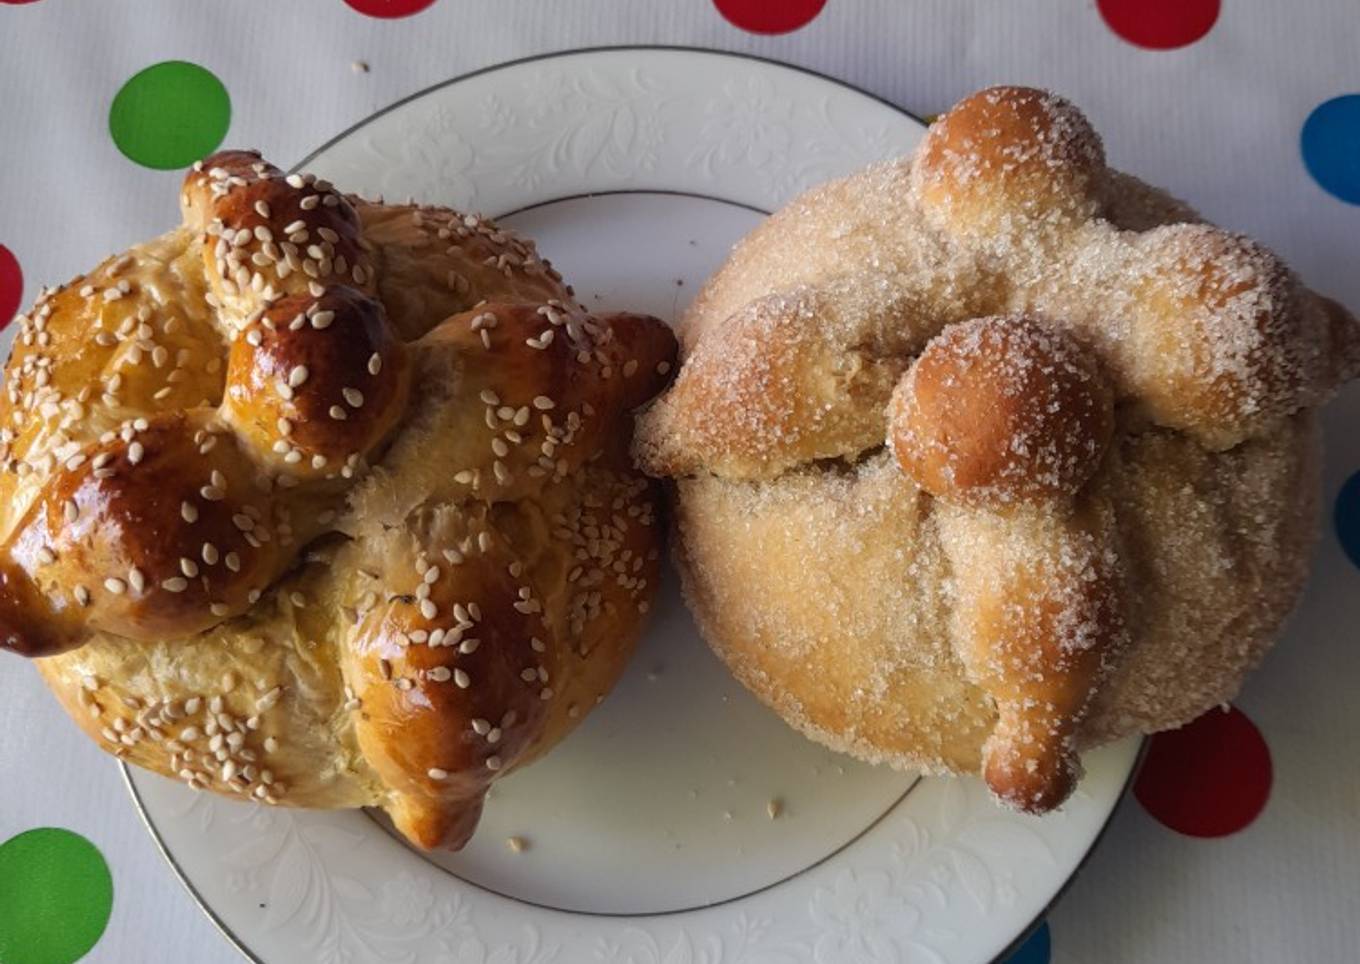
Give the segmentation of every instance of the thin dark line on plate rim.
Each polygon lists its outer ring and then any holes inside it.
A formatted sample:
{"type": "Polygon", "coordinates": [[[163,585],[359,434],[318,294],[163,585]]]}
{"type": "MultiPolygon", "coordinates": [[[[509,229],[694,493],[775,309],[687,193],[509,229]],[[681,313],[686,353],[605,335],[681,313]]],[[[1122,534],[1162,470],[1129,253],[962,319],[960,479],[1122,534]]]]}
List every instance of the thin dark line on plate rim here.
{"type": "Polygon", "coordinates": [[[725,899],[670,910],[618,913],[568,909],[538,902],[503,892],[465,877],[445,867],[431,862],[364,808],[363,813],[389,837],[423,862],[460,882],[483,892],[523,905],[568,916],[617,919],[662,918],[717,908],[761,894],[790,882],[839,855],[881,824],[910,796],[922,779],[919,774],[907,788],[876,817],[843,844],[809,864],[779,879],[725,899]]]}
{"type": "Polygon", "coordinates": [[[926,127],[927,123],[923,118],[883,97],[847,81],[810,68],[751,53],[682,45],[646,44],[626,44],[622,45],[604,45],[545,52],[482,67],[434,84],[407,95],[356,122],[306,155],[290,169],[290,173],[296,173],[331,148],[382,117],[448,86],[468,81],[489,73],[547,60],[610,52],[641,51],[669,51],[750,60],[810,76],[862,95],[926,127]]]}

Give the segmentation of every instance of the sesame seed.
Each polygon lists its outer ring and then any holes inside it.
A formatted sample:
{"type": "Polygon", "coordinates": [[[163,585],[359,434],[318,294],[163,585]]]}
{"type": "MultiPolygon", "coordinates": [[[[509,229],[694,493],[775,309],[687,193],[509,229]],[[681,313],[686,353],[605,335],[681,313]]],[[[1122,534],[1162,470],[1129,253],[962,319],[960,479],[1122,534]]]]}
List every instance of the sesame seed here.
{"type": "Polygon", "coordinates": [[[82,585],[77,585],[74,590],[74,594],[77,601],[81,606],[88,606],[91,601],[91,596],[88,589],[82,585]]]}
{"type": "Polygon", "coordinates": [[[426,772],[430,779],[440,781],[448,779],[450,775],[448,771],[440,768],[431,768],[426,772]]]}
{"type": "Polygon", "coordinates": [[[263,745],[266,752],[269,753],[273,753],[277,751],[279,745],[277,739],[271,736],[266,738],[263,745]]]}
{"type": "Polygon", "coordinates": [[[656,367],[657,374],[664,375],[670,371],[671,367],[670,363],[662,360],[656,367]]]}
{"type": "Polygon", "coordinates": [[[181,503],[181,516],[184,521],[188,523],[193,523],[197,521],[198,517],[198,509],[191,503],[186,501],[181,503]]]}
{"type": "Polygon", "coordinates": [[[275,385],[276,391],[285,401],[292,400],[294,396],[293,388],[287,383],[283,381],[278,381],[275,385]]]}
{"type": "Polygon", "coordinates": [[[40,546],[36,553],[39,563],[43,565],[53,565],[56,561],[56,556],[48,546],[40,546]]]}
{"type": "Polygon", "coordinates": [[[452,674],[455,685],[462,689],[467,689],[470,685],[470,678],[464,669],[454,669],[452,674]]]}
{"type": "Polygon", "coordinates": [[[436,605],[429,598],[420,600],[420,612],[425,619],[433,619],[437,616],[438,610],[436,605]]]}
{"type": "Polygon", "coordinates": [[[556,406],[552,399],[542,395],[538,395],[533,400],[533,406],[540,411],[546,411],[551,410],[556,406]]]}
{"type": "Polygon", "coordinates": [[[126,590],[126,585],[123,580],[113,577],[109,577],[104,580],[104,587],[111,593],[118,595],[124,594],[126,590]]]}
{"type": "Polygon", "coordinates": [[[502,765],[502,759],[497,755],[492,755],[487,758],[485,762],[487,768],[493,771],[497,771],[501,769],[502,765]]]}
{"type": "Polygon", "coordinates": [[[128,572],[128,583],[136,593],[141,593],[145,587],[145,578],[142,572],[138,568],[134,567],[128,572]]]}
{"type": "Polygon", "coordinates": [[[256,707],[258,712],[263,713],[274,707],[280,699],[282,692],[281,687],[274,687],[257,700],[256,707]]]}
{"type": "Polygon", "coordinates": [[[475,637],[463,640],[459,646],[459,652],[466,655],[474,653],[480,645],[480,639],[475,637]]]}
{"type": "Polygon", "coordinates": [[[289,599],[293,606],[297,608],[305,608],[306,604],[306,597],[300,592],[294,591],[289,594],[289,599]]]}
{"type": "Polygon", "coordinates": [[[271,209],[267,202],[263,200],[259,200],[254,203],[254,208],[260,217],[267,219],[271,218],[271,209]]]}
{"type": "Polygon", "coordinates": [[[225,564],[228,569],[233,572],[239,572],[241,565],[239,555],[233,551],[227,553],[224,559],[225,564]]]}
{"type": "Polygon", "coordinates": [[[165,580],[161,583],[161,587],[166,590],[173,593],[177,593],[185,591],[188,586],[188,580],[180,576],[176,576],[165,580]]]}
{"type": "Polygon", "coordinates": [[[144,447],[141,442],[133,441],[127,451],[127,458],[130,464],[138,464],[142,459],[144,455],[144,447]]]}
{"type": "Polygon", "coordinates": [[[427,674],[428,678],[436,682],[446,682],[452,678],[452,672],[447,666],[438,666],[429,670],[427,674]]]}
{"type": "Polygon", "coordinates": [[[362,407],[364,403],[364,397],[361,391],[357,389],[349,387],[342,388],[342,394],[346,401],[351,407],[358,408],[362,407]]]}
{"type": "Polygon", "coordinates": [[[345,410],[338,405],[334,405],[329,408],[328,413],[333,420],[347,420],[347,414],[345,410]]]}
{"type": "Polygon", "coordinates": [[[299,387],[305,383],[309,375],[308,367],[301,365],[297,365],[289,371],[288,382],[289,386],[295,388],[299,387]]]}
{"type": "Polygon", "coordinates": [[[777,798],[773,798],[767,804],[766,810],[769,818],[772,820],[777,818],[782,813],[783,809],[782,801],[777,798]]]}
{"type": "Polygon", "coordinates": [[[305,182],[302,176],[297,174],[290,174],[285,179],[285,183],[289,186],[295,189],[301,189],[305,186],[305,182]]]}
{"type": "Polygon", "coordinates": [[[523,852],[528,846],[526,842],[523,838],[516,836],[507,837],[506,844],[512,852],[519,853],[523,852]]]}
{"type": "Polygon", "coordinates": [[[209,565],[215,565],[219,560],[219,553],[216,547],[211,543],[204,542],[201,551],[201,555],[204,562],[209,565]]]}
{"type": "Polygon", "coordinates": [[[230,611],[229,607],[225,604],[220,602],[212,602],[209,606],[210,613],[215,616],[220,617],[224,617],[228,615],[230,611]]]}
{"type": "Polygon", "coordinates": [[[367,369],[370,375],[376,376],[380,373],[382,366],[382,359],[379,353],[373,353],[368,362],[367,369]]]}
{"type": "Polygon", "coordinates": [[[180,569],[184,576],[190,578],[194,578],[198,576],[199,572],[199,567],[193,560],[186,557],[181,557],[179,561],[180,569]]]}
{"type": "Polygon", "coordinates": [[[225,492],[220,488],[210,485],[200,489],[200,494],[206,501],[221,501],[225,496],[225,492]]]}
{"type": "Polygon", "coordinates": [[[474,718],[471,722],[471,726],[475,733],[479,735],[484,735],[490,731],[490,724],[487,720],[480,718],[474,718]]]}
{"type": "Polygon", "coordinates": [[[329,327],[333,323],[335,316],[335,312],[328,310],[314,312],[310,320],[313,328],[319,330],[323,330],[329,327]]]}

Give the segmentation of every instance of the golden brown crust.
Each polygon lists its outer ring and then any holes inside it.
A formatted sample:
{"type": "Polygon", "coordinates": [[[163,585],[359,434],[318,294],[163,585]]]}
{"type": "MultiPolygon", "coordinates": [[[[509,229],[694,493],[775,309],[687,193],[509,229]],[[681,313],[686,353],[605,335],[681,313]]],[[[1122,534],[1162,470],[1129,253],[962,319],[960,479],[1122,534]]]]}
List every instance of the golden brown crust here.
{"type": "Polygon", "coordinates": [[[553,746],[616,680],[639,634],[656,581],[655,487],[626,463],[632,412],[663,386],[676,343],[662,322],[640,315],[591,316],[528,243],[482,218],[439,208],[387,207],[346,197],[310,175],[284,175],[251,152],[224,152],[187,174],[182,200],[186,225],[43,297],[22,323],[0,403],[0,646],[32,657],[69,712],[110,752],[198,787],[295,807],[383,806],[417,844],[461,846],[473,829],[489,782],[553,746]]]}
{"type": "Polygon", "coordinates": [[[675,384],[640,419],[636,453],[647,471],[678,477],[682,571],[706,636],[746,685],[807,734],[866,758],[918,769],[981,772],[1002,799],[1025,810],[1051,810],[1072,790],[1080,748],[1128,734],[1179,725],[1233,693],[1274,637],[1304,575],[1316,478],[1314,410],[1359,369],[1360,324],[1342,307],[1310,291],[1272,254],[1253,242],[1202,222],[1183,204],[1105,166],[1100,140],[1073,105],[1040,91],[1003,86],[971,96],[933,124],[916,155],[809,191],[755,229],[701,293],[683,324],[686,358],[675,384]]]}
{"type": "Polygon", "coordinates": [[[346,470],[350,472],[385,440],[405,409],[409,382],[405,348],[388,325],[381,304],[353,289],[345,286],[328,288],[319,298],[309,294],[284,297],[243,327],[232,343],[228,361],[225,418],[273,469],[295,478],[333,478],[346,470]]]}

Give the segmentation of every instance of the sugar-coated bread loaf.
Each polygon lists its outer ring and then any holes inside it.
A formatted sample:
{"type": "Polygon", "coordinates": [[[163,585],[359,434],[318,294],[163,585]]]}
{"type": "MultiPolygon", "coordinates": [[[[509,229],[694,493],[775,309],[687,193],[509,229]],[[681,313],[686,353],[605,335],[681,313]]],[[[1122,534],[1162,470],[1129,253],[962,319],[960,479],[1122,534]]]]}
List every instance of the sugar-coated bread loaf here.
{"type": "Polygon", "coordinates": [[[1277,635],[1304,579],[1317,499],[1316,408],[1360,369],[1360,325],[1343,307],[1307,289],[1277,257],[1255,242],[1204,223],[1185,205],[1107,166],[1098,134],[1072,104],[1040,90],[999,86],[971,96],[933,123],[915,155],[809,191],[752,231],[704,288],[682,324],[683,364],[675,383],[641,418],[635,452],[647,472],[676,479],[678,552],[689,598],[711,644],[747,686],[807,735],[866,759],[931,772],[980,772],[1001,799],[1025,811],[1052,810],[1073,790],[1082,747],[1180,725],[1231,697],[1277,635]]]}

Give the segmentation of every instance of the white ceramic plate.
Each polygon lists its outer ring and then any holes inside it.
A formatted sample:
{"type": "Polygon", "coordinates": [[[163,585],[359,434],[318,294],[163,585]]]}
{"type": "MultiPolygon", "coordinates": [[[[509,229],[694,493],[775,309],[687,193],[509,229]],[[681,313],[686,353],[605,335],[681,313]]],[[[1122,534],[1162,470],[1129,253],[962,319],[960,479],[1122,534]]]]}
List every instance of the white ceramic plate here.
{"type": "MultiPolygon", "coordinates": [[[[497,784],[475,840],[460,854],[429,857],[414,853],[369,814],[285,812],[198,794],[151,774],[128,772],[129,787],[160,847],[204,909],[247,957],[264,962],[453,962],[457,964],[664,964],[922,962],[964,964],[996,959],[1041,916],[1091,849],[1119,799],[1138,752],[1134,740],[1090,754],[1082,788],[1062,812],[1039,821],[1000,810],[977,780],[927,780],[858,763],[805,741],[744,692],[703,645],[669,577],[649,633],[621,685],[572,738],[542,762],[497,784]],[[528,841],[524,853],[510,851],[510,835],[528,841]]],[[[507,65],[434,88],[364,122],[308,158],[303,165],[351,190],[486,211],[535,237],[588,304],[676,317],[726,252],[762,215],[804,187],[913,148],[923,127],[902,111],[834,81],[769,62],[703,51],[635,48],[577,52],[507,65]]]]}

